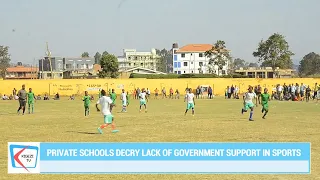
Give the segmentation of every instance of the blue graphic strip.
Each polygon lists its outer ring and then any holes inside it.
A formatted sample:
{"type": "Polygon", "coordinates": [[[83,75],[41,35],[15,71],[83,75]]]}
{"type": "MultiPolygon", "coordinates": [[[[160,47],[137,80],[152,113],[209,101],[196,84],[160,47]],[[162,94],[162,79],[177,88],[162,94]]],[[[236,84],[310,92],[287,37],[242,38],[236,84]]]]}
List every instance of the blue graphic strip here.
{"type": "Polygon", "coordinates": [[[104,161],[108,160],[139,161],[209,161],[216,160],[249,161],[254,160],[259,161],[263,160],[268,161],[282,160],[289,161],[305,160],[310,161],[310,143],[40,143],[40,153],[41,161],[104,161]]]}

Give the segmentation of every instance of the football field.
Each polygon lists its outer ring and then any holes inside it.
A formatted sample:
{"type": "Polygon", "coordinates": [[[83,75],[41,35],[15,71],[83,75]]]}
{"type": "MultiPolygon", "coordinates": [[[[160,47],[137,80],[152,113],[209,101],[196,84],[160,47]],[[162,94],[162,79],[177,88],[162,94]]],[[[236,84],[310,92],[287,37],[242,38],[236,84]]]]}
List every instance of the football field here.
{"type": "Polygon", "coordinates": [[[266,120],[262,119],[261,106],[255,109],[253,122],[248,121],[248,113],[241,116],[242,100],[226,100],[220,96],[210,100],[204,99],[196,101],[196,114],[193,118],[190,111],[186,117],[184,113],[186,105],[182,100],[161,99],[157,100],[151,99],[148,103],[148,113],[139,113],[138,107],[139,101],[131,99],[127,113],[119,113],[121,102],[117,99],[117,106],[113,111],[117,128],[120,132],[112,135],[110,127],[104,130],[104,134],[98,134],[97,129],[103,121],[102,115],[95,110],[95,101],[92,102],[90,116],[84,117],[83,101],[78,97],[73,101],[67,100],[67,98],[56,101],[52,100],[35,102],[35,114],[17,115],[18,101],[0,101],[0,125],[1,139],[0,179],[47,180],[114,179],[135,179],[140,180],[163,179],[182,179],[186,180],[205,179],[242,179],[247,180],[258,179],[287,180],[320,179],[320,103],[312,102],[291,102],[270,101],[270,110],[266,120]],[[163,175],[43,175],[7,175],[7,142],[29,142],[37,142],[312,142],[311,175],[163,175]]]}

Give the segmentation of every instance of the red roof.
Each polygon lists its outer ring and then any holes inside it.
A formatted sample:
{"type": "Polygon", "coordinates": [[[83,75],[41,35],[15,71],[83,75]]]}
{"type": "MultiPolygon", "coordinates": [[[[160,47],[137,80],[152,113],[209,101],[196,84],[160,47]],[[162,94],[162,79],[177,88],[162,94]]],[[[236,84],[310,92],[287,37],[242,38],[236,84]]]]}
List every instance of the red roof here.
{"type": "Polygon", "coordinates": [[[15,67],[11,67],[7,68],[7,72],[38,72],[39,70],[39,68],[34,67],[30,68],[32,67],[17,66],[15,67]]]}
{"type": "Polygon", "coordinates": [[[179,53],[186,52],[205,52],[211,49],[212,49],[213,46],[210,44],[189,44],[188,45],[181,47],[179,50],[175,51],[179,53]]]}

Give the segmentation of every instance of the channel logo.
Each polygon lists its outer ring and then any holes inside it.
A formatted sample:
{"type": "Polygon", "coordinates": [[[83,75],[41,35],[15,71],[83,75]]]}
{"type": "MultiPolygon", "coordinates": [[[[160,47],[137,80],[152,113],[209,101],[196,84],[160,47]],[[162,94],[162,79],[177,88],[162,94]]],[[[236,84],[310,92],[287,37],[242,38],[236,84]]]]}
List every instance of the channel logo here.
{"type": "Polygon", "coordinates": [[[8,173],[40,173],[40,163],[39,165],[40,159],[40,143],[32,142],[9,142],[8,145],[8,173]]]}

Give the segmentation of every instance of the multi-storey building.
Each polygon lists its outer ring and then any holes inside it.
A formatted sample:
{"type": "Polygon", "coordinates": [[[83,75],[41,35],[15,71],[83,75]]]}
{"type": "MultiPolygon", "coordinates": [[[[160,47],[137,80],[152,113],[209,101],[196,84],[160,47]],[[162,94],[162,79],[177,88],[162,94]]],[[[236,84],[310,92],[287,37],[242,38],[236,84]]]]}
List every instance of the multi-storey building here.
{"type": "Polygon", "coordinates": [[[38,73],[39,69],[36,67],[30,67],[18,66],[14,66],[16,67],[11,67],[7,68],[5,78],[8,79],[37,79],[38,77],[38,73]]]}
{"type": "Polygon", "coordinates": [[[63,78],[63,74],[68,74],[69,77],[73,74],[85,74],[89,72],[93,71],[94,59],[95,58],[69,58],[55,57],[51,57],[51,67],[50,66],[50,62],[48,57],[44,57],[46,58],[39,60],[39,70],[40,78],[43,79],[47,79],[52,77],[51,72],[51,68],[52,66],[52,72],[54,76],[55,79],[61,79],[63,78]]]}
{"type": "Polygon", "coordinates": [[[219,70],[218,66],[214,65],[210,66],[209,63],[210,57],[206,57],[205,54],[206,51],[211,50],[213,46],[210,44],[189,44],[180,48],[179,49],[177,44],[173,44],[173,72],[176,74],[191,74],[193,73],[197,74],[201,73],[204,74],[209,73],[209,65],[214,74],[225,75],[227,75],[228,66],[229,62],[227,60],[225,66],[223,66],[222,70],[219,70]]]}
{"type": "Polygon", "coordinates": [[[139,52],[134,49],[124,49],[123,54],[123,56],[118,57],[119,67],[120,70],[126,69],[130,69],[136,67],[140,67],[148,69],[155,70],[157,69],[157,64],[160,58],[161,57],[156,54],[156,50],[152,48],[150,52],[139,52]]]}

